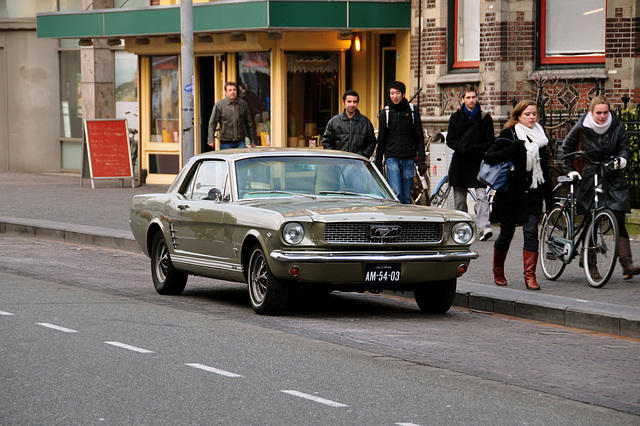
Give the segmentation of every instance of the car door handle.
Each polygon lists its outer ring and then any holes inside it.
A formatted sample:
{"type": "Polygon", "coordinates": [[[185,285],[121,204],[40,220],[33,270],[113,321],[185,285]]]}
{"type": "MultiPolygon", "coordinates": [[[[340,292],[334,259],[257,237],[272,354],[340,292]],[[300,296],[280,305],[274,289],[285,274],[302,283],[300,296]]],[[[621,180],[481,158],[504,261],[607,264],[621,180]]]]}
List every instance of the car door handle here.
{"type": "Polygon", "coordinates": [[[189,208],[189,205],[185,204],[181,204],[177,205],[177,208],[181,211],[183,211],[189,208]]]}

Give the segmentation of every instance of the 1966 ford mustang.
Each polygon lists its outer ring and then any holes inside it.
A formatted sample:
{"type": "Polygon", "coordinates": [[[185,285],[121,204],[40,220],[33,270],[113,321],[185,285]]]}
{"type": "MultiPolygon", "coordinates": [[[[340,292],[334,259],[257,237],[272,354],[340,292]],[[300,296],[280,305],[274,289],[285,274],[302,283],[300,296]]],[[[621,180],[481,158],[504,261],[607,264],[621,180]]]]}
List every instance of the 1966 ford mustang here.
{"type": "Polygon", "coordinates": [[[247,283],[252,307],[259,314],[276,315],[284,310],[290,291],[302,289],[325,292],[336,291],[413,291],[418,306],[423,312],[442,313],[448,311],[454,301],[457,279],[478,255],[469,248],[474,239],[474,223],[467,213],[399,203],[381,174],[370,161],[357,155],[343,152],[313,149],[250,148],[212,152],[193,157],[181,171],[166,193],[139,195],[133,198],[130,214],[130,223],[134,236],[151,260],[151,274],[157,293],[176,296],[184,290],[189,274],[247,283]]]}

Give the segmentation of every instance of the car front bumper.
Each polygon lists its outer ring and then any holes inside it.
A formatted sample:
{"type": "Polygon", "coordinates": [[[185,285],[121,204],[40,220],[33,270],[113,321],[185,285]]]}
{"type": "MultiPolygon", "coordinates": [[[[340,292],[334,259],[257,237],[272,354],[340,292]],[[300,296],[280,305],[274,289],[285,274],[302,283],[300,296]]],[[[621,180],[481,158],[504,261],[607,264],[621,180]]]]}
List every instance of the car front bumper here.
{"type": "Polygon", "coordinates": [[[272,273],[280,279],[293,280],[304,282],[328,282],[334,284],[364,284],[367,265],[397,265],[401,273],[398,282],[384,282],[383,286],[387,284],[393,288],[395,284],[408,283],[415,283],[453,279],[461,277],[460,266],[464,265],[465,270],[471,260],[478,258],[478,253],[470,251],[419,253],[411,252],[394,253],[378,252],[373,253],[353,252],[285,252],[277,250],[270,253],[272,273]],[[296,276],[290,272],[295,268],[299,271],[296,276]]]}

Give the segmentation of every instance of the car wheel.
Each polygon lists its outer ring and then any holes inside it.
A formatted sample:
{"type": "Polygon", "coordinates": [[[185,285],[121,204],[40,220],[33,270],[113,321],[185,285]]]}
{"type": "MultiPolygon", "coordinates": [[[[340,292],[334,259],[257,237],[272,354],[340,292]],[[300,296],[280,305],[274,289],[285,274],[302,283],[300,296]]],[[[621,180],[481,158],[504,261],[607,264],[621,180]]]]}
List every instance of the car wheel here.
{"type": "Polygon", "coordinates": [[[442,281],[422,283],[424,284],[420,287],[415,289],[414,293],[414,297],[419,308],[426,313],[445,313],[449,310],[453,303],[455,296],[457,281],[456,279],[442,281]]]}
{"type": "Polygon", "coordinates": [[[151,272],[154,285],[157,292],[163,295],[178,295],[182,293],[186,285],[188,275],[175,269],[170,258],[168,247],[161,232],[157,232],[154,238],[151,253],[151,272]]]}
{"type": "Polygon", "coordinates": [[[248,280],[249,294],[252,307],[256,313],[263,315],[278,315],[284,310],[287,301],[289,290],[286,282],[276,279],[270,271],[266,258],[262,249],[259,245],[255,245],[250,258],[248,272],[248,280]]]}

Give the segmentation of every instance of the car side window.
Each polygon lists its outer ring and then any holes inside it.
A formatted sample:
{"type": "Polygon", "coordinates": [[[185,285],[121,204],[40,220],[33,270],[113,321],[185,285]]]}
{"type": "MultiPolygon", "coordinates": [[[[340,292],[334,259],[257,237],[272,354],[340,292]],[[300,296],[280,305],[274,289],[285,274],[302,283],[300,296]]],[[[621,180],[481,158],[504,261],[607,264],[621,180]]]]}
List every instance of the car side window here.
{"type": "Polygon", "coordinates": [[[188,199],[199,200],[229,201],[228,192],[228,170],[226,162],[222,161],[204,161],[200,163],[196,172],[193,176],[192,181],[188,187],[189,189],[185,195],[188,199]]]}

